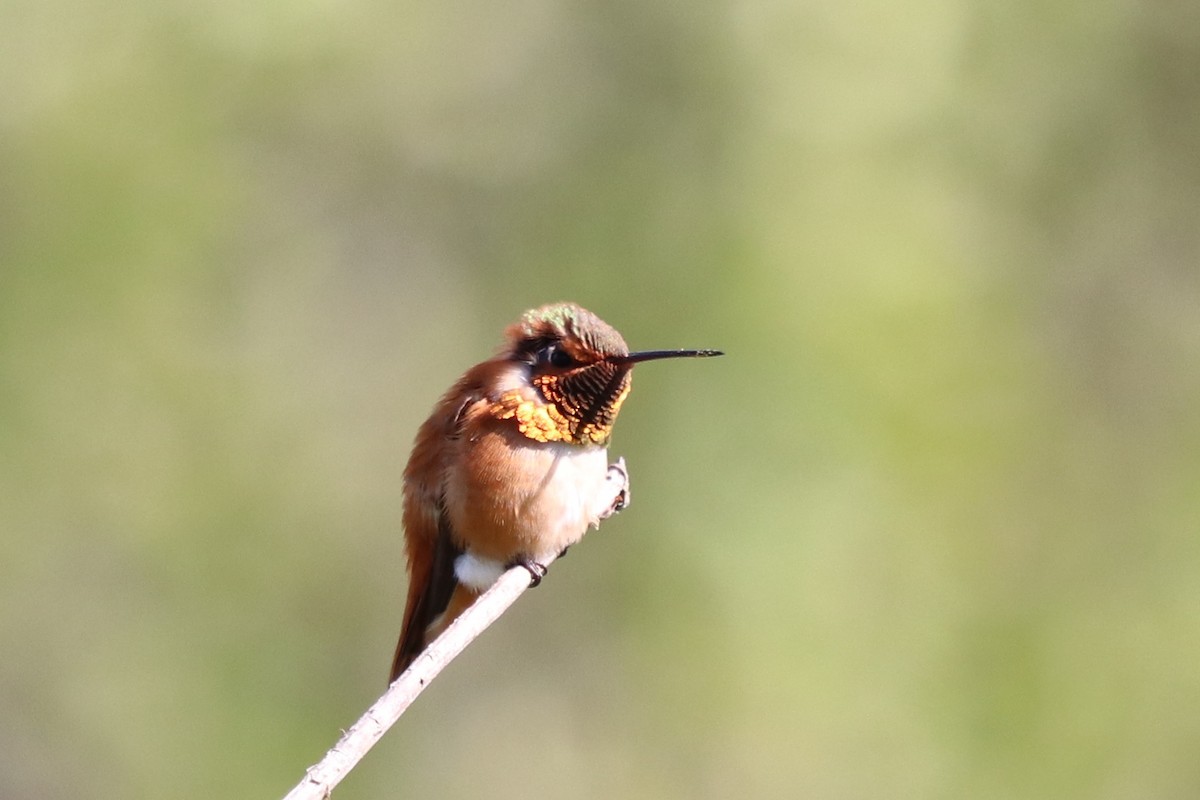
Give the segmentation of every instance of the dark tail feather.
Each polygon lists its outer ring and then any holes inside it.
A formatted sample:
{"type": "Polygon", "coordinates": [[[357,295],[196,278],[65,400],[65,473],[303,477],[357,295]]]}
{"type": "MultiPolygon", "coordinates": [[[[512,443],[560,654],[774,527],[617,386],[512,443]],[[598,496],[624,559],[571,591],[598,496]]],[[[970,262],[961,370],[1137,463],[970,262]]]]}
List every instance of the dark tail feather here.
{"type": "MultiPolygon", "coordinates": [[[[452,543],[445,529],[439,531],[431,567],[422,591],[414,597],[410,592],[409,606],[406,610],[402,629],[394,656],[388,684],[394,681],[426,647],[426,630],[433,621],[446,610],[457,584],[454,574],[454,560],[462,553],[452,543]]],[[[420,576],[412,575],[411,580],[419,580],[420,576]]]]}

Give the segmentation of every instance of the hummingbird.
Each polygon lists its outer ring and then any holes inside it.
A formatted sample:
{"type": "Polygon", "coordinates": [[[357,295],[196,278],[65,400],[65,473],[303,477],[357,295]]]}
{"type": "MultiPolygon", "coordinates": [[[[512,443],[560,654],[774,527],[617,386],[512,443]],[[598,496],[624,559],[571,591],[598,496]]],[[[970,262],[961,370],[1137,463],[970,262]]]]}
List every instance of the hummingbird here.
{"type": "Polygon", "coordinates": [[[532,586],[539,584],[548,564],[599,523],[629,504],[629,481],[623,458],[609,465],[607,447],[619,409],[630,391],[632,367],[637,363],[658,359],[723,355],[717,350],[658,350],[630,352],[620,333],[593,313],[573,303],[555,303],[528,311],[505,331],[505,343],[495,356],[472,367],[443,395],[419,429],[404,474],[403,521],[409,583],[406,606],[390,678],[393,682],[428,645],[508,568],[519,565],[529,570],[532,586]]]}

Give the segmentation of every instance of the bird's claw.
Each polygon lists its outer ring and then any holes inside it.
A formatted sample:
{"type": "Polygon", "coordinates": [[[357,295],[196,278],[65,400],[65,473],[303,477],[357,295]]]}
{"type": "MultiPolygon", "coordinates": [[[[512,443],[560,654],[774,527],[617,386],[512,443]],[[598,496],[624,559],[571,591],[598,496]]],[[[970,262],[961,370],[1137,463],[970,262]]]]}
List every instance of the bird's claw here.
{"type": "Polygon", "coordinates": [[[602,514],[601,518],[605,519],[627,508],[631,502],[631,494],[629,474],[623,456],[614,463],[609,465],[606,479],[608,483],[614,487],[614,497],[608,509],[602,514]]]}
{"type": "Polygon", "coordinates": [[[510,563],[509,567],[519,566],[527,570],[530,575],[530,580],[529,587],[534,588],[538,586],[547,573],[547,566],[541,563],[528,558],[519,558],[510,563]]]}

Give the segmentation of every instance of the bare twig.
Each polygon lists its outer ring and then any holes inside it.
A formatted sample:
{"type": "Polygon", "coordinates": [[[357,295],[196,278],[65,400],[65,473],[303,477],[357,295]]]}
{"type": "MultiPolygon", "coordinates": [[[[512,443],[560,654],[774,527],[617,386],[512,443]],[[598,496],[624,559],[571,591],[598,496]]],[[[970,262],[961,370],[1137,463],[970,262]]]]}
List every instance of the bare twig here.
{"type": "MultiPolygon", "coordinates": [[[[308,769],[305,777],[285,796],[283,800],[325,800],[336,786],[400,717],[435,677],[477,637],[503,614],[530,585],[531,571],[523,566],[516,566],[509,569],[426,648],[342,737],[320,762],[308,769]]],[[[598,528],[599,522],[628,507],[630,498],[628,470],[622,457],[609,466],[605,484],[612,492],[612,498],[592,523],[598,528]]],[[[549,567],[554,557],[542,562],[542,567],[549,567]]]]}
{"type": "Polygon", "coordinates": [[[399,718],[431,681],[480,634],[505,612],[530,585],[530,574],[523,566],[510,569],[421,653],[387,690],[342,737],[320,762],[308,769],[305,778],[286,795],[284,800],[325,800],[336,786],[399,718]]]}

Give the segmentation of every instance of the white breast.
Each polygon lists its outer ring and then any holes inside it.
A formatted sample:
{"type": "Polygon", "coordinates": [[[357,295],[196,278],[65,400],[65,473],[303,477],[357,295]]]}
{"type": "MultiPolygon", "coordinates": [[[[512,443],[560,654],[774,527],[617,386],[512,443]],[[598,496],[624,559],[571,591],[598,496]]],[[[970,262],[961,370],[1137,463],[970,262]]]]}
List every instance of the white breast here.
{"type": "Polygon", "coordinates": [[[524,512],[527,534],[532,536],[535,552],[531,553],[535,560],[555,556],[565,548],[579,541],[590,526],[598,524],[601,516],[613,503],[613,493],[607,482],[607,450],[601,447],[584,447],[559,443],[534,443],[531,455],[545,471],[545,482],[528,497],[524,512]]]}

